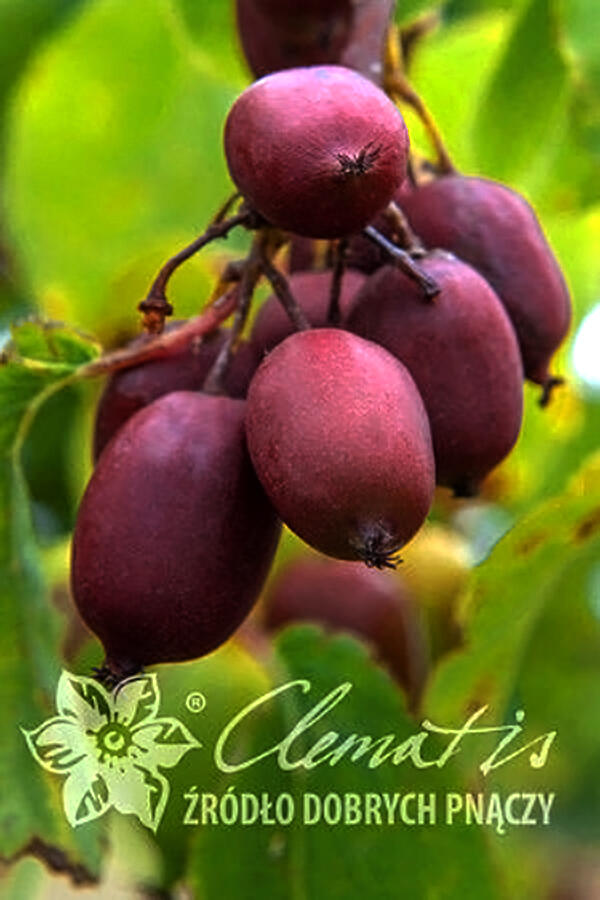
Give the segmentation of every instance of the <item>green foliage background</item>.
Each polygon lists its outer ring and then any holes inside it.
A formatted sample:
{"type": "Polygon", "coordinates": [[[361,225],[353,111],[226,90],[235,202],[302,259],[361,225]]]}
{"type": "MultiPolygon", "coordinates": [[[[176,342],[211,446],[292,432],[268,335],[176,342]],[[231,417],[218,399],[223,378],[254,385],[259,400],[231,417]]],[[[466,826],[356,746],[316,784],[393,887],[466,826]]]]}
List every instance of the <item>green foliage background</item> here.
{"type": "MultiPolygon", "coordinates": [[[[474,704],[489,703],[495,722],[510,721],[517,706],[526,709],[532,735],[556,728],[559,737],[546,769],[508,768],[489,778],[485,790],[557,792],[553,826],[499,836],[491,829],[294,829],[283,835],[272,829],[182,829],[183,790],[192,783],[224,790],[205,759],[189,754],[155,844],[127,820],[101,821],[70,832],[62,815],[58,782],[45,779],[25,751],[19,725],[35,725],[52,711],[53,692],[73,624],[65,608],[69,533],[90,470],[90,422],[99,385],[79,378],[78,368],[137,329],[136,305],[161,261],[202,229],[230,190],[221,147],[221,128],[230,103],[249,80],[236,41],[231,3],[213,0],[0,0],[0,329],[16,322],[0,373],[0,852],[8,861],[38,836],[99,877],[169,887],[182,880],[203,897],[254,897],[258,882],[265,897],[340,897],[546,898],[558,873],[600,849],[600,456],[600,395],[579,384],[570,364],[571,339],[560,352],[556,367],[570,379],[546,412],[538,410],[535,391],[527,386],[525,424],[517,448],[501,469],[499,497],[476,505],[463,522],[482,561],[474,570],[462,604],[467,640],[464,649],[440,662],[431,679],[423,709],[436,723],[460,723],[474,704]],[[29,315],[71,324],[54,327],[22,319],[29,315]]],[[[459,169],[506,181],[532,201],[569,280],[575,312],[572,334],[600,297],[600,12],[596,0],[449,0],[445,3],[398,0],[398,20],[403,26],[423,13],[438,12],[440,22],[417,46],[410,77],[429,105],[459,169]]],[[[161,669],[163,695],[181,717],[185,693],[200,684],[220,715],[203,724],[203,741],[244,701],[289,677],[311,677],[320,691],[348,679],[357,686],[345,713],[349,726],[371,734],[415,731],[398,691],[357,643],[345,638],[327,641],[309,628],[285,634],[267,658],[256,659],[234,642],[201,662],[161,669]]],[[[466,752],[441,774],[339,768],[304,780],[265,769],[237,784],[240,790],[464,790],[472,787],[476,761],[466,752]]],[[[195,314],[205,300],[223,259],[242,250],[247,240],[240,234],[191,262],[172,282],[177,315],[195,314]]],[[[32,896],[45,886],[40,865],[28,859],[9,868],[0,883],[6,897],[32,896]]],[[[82,673],[99,654],[92,641],[67,663],[82,673]]],[[[418,122],[407,112],[413,145],[425,153],[428,144],[418,122]]],[[[259,732],[247,738],[261,747],[270,734],[259,732]]]]}

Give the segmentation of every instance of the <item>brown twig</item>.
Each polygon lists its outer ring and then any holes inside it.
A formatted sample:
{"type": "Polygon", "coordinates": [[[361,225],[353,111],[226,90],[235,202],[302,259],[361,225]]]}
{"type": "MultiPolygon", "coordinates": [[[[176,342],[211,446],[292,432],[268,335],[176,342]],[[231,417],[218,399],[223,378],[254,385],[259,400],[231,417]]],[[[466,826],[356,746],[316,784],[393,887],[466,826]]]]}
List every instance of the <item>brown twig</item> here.
{"type": "Polygon", "coordinates": [[[410,225],[408,220],[401,208],[393,200],[386,209],[384,214],[392,224],[393,232],[398,238],[398,245],[409,252],[412,256],[424,254],[424,248],[422,243],[410,225]]]}
{"type": "Polygon", "coordinates": [[[84,865],[72,861],[63,849],[47,843],[35,835],[24,848],[8,860],[0,857],[3,863],[11,863],[28,856],[32,856],[38,859],[52,872],[70,875],[71,882],[77,886],[98,884],[98,878],[89,871],[84,865]]]}
{"type": "Polygon", "coordinates": [[[434,12],[428,13],[400,29],[399,37],[403,63],[405,71],[408,71],[416,48],[420,41],[436,28],[440,23],[440,12],[434,12]]]}
{"type": "Polygon", "coordinates": [[[334,264],[331,285],[327,319],[328,324],[335,326],[339,325],[341,319],[340,300],[341,288],[343,276],[346,266],[346,260],[348,248],[348,239],[342,239],[336,243],[334,258],[334,264]]]}
{"type": "Polygon", "coordinates": [[[138,308],[144,315],[144,327],[147,332],[153,334],[159,334],[163,331],[165,317],[173,314],[173,308],[166,296],[166,291],[169,280],[178,268],[200,250],[214,240],[227,237],[230,231],[239,225],[249,228],[256,228],[262,223],[256,213],[246,207],[231,217],[223,219],[229,205],[234,201],[230,198],[207,229],[192,242],[167,260],[160,269],[151,286],[145,299],[139,303],[138,308]]]}
{"type": "Polygon", "coordinates": [[[456,171],[438,128],[431,114],[420,96],[410,83],[406,75],[400,35],[397,27],[392,27],[389,32],[386,53],[384,80],[384,87],[386,91],[394,100],[404,102],[412,108],[421,120],[423,124],[436,153],[438,168],[443,174],[451,174],[456,171]]]}
{"type": "Polygon", "coordinates": [[[542,391],[538,401],[539,406],[543,408],[547,407],[550,402],[553,393],[556,387],[563,385],[565,381],[564,377],[549,375],[543,383],[542,386],[542,391]]]}
{"type": "Polygon", "coordinates": [[[139,364],[146,361],[164,357],[186,346],[194,338],[200,338],[217,329],[235,310],[237,303],[237,295],[235,290],[230,290],[209,306],[203,312],[175,330],[157,335],[144,343],[133,347],[125,347],[104,355],[80,368],[77,374],[83,377],[93,377],[110,373],[139,364]]]}
{"type": "Polygon", "coordinates": [[[250,226],[254,218],[253,214],[246,209],[227,219],[215,222],[208,227],[206,231],[164,263],[156,277],[148,293],[148,297],[164,297],[168,282],[178,267],[209,243],[217,239],[226,237],[232,229],[240,225],[250,226]]]}
{"type": "Polygon", "coordinates": [[[394,263],[410,278],[419,284],[426,298],[431,300],[440,293],[440,289],[436,281],[419,267],[407,251],[397,246],[390,241],[373,226],[367,226],[363,231],[364,235],[390,255],[394,263]]]}
{"type": "Polygon", "coordinates": [[[270,283],[275,294],[284,308],[294,326],[298,330],[305,330],[310,329],[311,325],[302,309],[293,294],[285,277],[272,263],[264,252],[261,261],[262,272],[270,283]]]}
{"type": "Polygon", "coordinates": [[[240,282],[233,290],[236,295],[236,308],[234,320],[230,331],[205,379],[202,390],[206,393],[213,394],[222,394],[226,393],[224,382],[235,348],[245,325],[253,294],[262,273],[262,257],[267,236],[264,232],[256,235],[250,252],[248,256],[240,282]]]}
{"type": "Polygon", "coordinates": [[[228,198],[217,212],[211,221],[211,225],[217,224],[221,223],[236,201],[241,197],[240,193],[236,191],[228,198]]]}

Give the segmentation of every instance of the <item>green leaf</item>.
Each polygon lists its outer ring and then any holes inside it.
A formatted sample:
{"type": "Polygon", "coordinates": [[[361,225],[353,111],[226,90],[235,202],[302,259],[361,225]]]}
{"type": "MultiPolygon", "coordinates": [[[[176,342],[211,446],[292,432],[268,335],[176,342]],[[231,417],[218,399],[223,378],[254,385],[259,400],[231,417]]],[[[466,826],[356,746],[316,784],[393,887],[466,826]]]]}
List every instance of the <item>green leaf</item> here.
{"type": "MultiPolygon", "coordinates": [[[[496,546],[489,557],[474,573],[467,599],[465,647],[442,664],[434,675],[426,701],[426,709],[433,718],[463,721],[468,711],[488,704],[496,719],[502,719],[519,684],[522,673],[531,678],[527,648],[534,637],[546,607],[553,602],[558,586],[566,571],[579,564],[600,546],[600,453],[591,459],[571,481],[563,493],[544,503],[520,521],[496,546]]],[[[546,652],[553,653],[546,645],[546,652]]]]}
{"type": "Polygon", "coordinates": [[[568,70],[558,46],[558,26],[553,0],[529,0],[518,18],[495,71],[484,93],[475,122],[474,141],[483,171],[502,180],[512,181],[530,167],[535,165],[540,152],[547,141],[551,140],[565,110],[568,93],[568,70]]]}
{"type": "Polygon", "coordinates": [[[595,0],[559,0],[566,40],[578,68],[598,86],[600,79],[600,33],[596,27],[597,23],[598,6],[595,0]]]}
{"type": "MultiPolygon", "coordinates": [[[[278,898],[326,896],[335,900],[351,897],[377,898],[398,896],[399,886],[410,884],[410,898],[450,897],[493,898],[498,896],[483,829],[405,824],[327,824],[324,820],[310,826],[302,822],[303,795],[313,794],[322,799],[328,794],[355,795],[364,800],[365,794],[436,792],[442,816],[445,789],[461,791],[461,781],[453,767],[418,771],[407,762],[398,767],[388,764],[369,769],[366,758],[355,763],[343,758],[335,767],[326,764],[307,770],[302,767],[283,772],[272,754],[252,767],[224,777],[219,790],[220,797],[231,788],[238,797],[245,792],[276,798],[282,791],[292,794],[298,814],[290,825],[205,825],[196,827],[187,878],[198,895],[242,899],[255,896],[257,883],[261,884],[261,897],[278,898]]],[[[298,680],[307,683],[308,689],[290,688],[248,719],[248,729],[226,752],[226,760],[246,760],[276,745],[315,704],[341,685],[351,686],[342,702],[295,740],[288,757],[294,763],[331,729],[345,738],[354,733],[379,738],[390,733],[397,736],[397,743],[418,731],[418,725],[407,715],[400,692],[390,678],[369,659],[365,648],[349,637],[328,638],[312,627],[298,627],[286,630],[276,642],[274,658],[265,661],[273,688],[298,680]]]]}
{"type": "MultiPolygon", "coordinates": [[[[482,10],[482,5],[481,0],[446,0],[444,8],[444,17],[451,21],[474,15],[480,14],[482,10]]],[[[519,0],[487,0],[485,5],[486,10],[499,9],[504,10],[513,8],[522,2],[519,0]]]]}
{"type": "MultiPolygon", "coordinates": [[[[479,161],[473,145],[473,122],[482,92],[493,71],[510,23],[510,16],[497,12],[487,12],[465,21],[458,21],[435,31],[418,45],[409,76],[426,103],[441,133],[456,166],[465,172],[478,171],[479,161]]],[[[431,156],[431,148],[418,120],[406,110],[412,143],[431,156]]]]}
{"type": "Polygon", "coordinates": [[[564,24],[566,42],[577,75],[576,84],[574,125],[578,136],[592,149],[596,159],[596,164],[600,166],[600,31],[597,26],[598,5],[594,0],[561,0],[561,8],[564,24]]]}
{"type": "Polygon", "coordinates": [[[15,81],[23,70],[38,42],[61,23],[81,5],[82,0],[35,0],[35,2],[17,3],[12,0],[0,0],[0,32],[2,36],[2,66],[0,70],[0,105],[4,104],[7,96],[15,81]]]}
{"type": "MultiPolygon", "coordinates": [[[[174,6],[168,2],[107,0],[89,5],[68,30],[61,33],[47,48],[36,67],[22,83],[8,134],[6,186],[8,214],[21,265],[45,315],[76,322],[104,337],[135,328],[138,318],[136,307],[162,262],[201,232],[232,190],[222,150],[222,126],[238,90],[220,66],[233,35],[222,33],[200,50],[188,37],[174,6]]],[[[178,314],[196,312],[207,298],[207,262],[202,269],[191,265],[183,281],[175,277],[171,296],[178,314]]],[[[245,232],[227,240],[227,252],[245,247],[245,232]]],[[[222,248],[212,251],[212,269],[222,248]]]]}
{"type": "Polygon", "coordinates": [[[173,27],[180,31],[182,43],[190,40],[193,44],[193,48],[190,52],[204,69],[209,77],[213,77],[216,67],[218,67],[220,77],[241,91],[252,78],[243,60],[236,29],[235,2],[215,2],[199,3],[194,0],[175,0],[173,7],[173,27]]]}
{"type": "Polygon", "coordinates": [[[90,338],[63,324],[30,319],[13,328],[12,335],[12,349],[20,358],[21,364],[27,364],[27,357],[31,361],[48,363],[68,369],[90,361],[99,355],[100,345],[94,342],[90,338]]]}
{"type": "Polygon", "coordinates": [[[435,11],[439,8],[441,4],[435,0],[397,0],[394,14],[396,22],[401,25],[406,25],[413,21],[425,13],[435,11]]]}
{"type": "Polygon", "coordinates": [[[90,833],[73,835],[67,828],[57,794],[57,786],[36,770],[35,762],[27,752],[21,728],[35,729],[50,712],[59,671],[58,652],[59,622],[48,601],[30,516],[27,488],[21,471],[19,454],[30,422],[44,399],[74,377],[79,363],[97,356],[98,347],[64,327],[28,322],[13,329],[13,340],[6,350],[0,368],[0,407],[3,412],[0,428],[0,506],[5,513],[0,522],[0,700],[2,741],[0,745],[0,779],[7,787],[0,796],[0,853],[9,857],[38,835],[49,844],[57,844],[78,857],[82,855],[91,866],[97,862],[97,848],[90,833]]]}
{"type": "Polygon", "coordinates": [[[526,710],[529,726],[541,733],[554,728],[557,732],[556,745],[549,760],[547,777],[560,798],[555,817],[555,826],[574,835],[583,830],[587,840],[600,841],[600,823],[597,816],[599,791],[590,773],[597,770],[600,763],[600,749],[598,738],[600,731],[600,610],[594,605],[593,580],[598,578],[599,541],[590,539],[587,543],[587,550],[578,553],[570,565],[565,565],[561,575],[556,581],[527,647],[527,661],[520,674],[516,696],[520,705],[526,710]],[[572,760],[578,761],[574,771],[572,760]],[[586,828],[579,827],[582,819],[586,828]]]}

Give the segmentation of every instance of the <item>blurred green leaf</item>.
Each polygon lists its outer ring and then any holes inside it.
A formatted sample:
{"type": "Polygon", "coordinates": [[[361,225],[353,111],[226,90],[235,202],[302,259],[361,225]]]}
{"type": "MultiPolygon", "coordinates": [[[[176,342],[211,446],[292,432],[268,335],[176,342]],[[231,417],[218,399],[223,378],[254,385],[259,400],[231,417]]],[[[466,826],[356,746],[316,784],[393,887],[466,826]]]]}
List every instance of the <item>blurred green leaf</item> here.
{"type": "Polygon", "coordinates": [[[4,104],[7,96],[40,40],[60,24],[82,4],[83,0],[31,0],[31,2],[21,3],[10,0],[0,0],[0,33],[2,37],[2,65],[0,69],[0,107],[4,104]]]}
{"type": "Polygon", "coordinates": [[[527,672],[529,664],[527,649],[546,606],[550,603],[565,572],[600,547],[600,455],[595,455],[572,480],[563,493],[544,503],[520,521],[496,546],[487,560],[476,569],[468,592],[467,621],[464,649],[443,663],[435,674],[426,698],[426,710],[435,719],[463,721],[468,711],[488,703],[496,718],[504,717],[510,699],[517,688],[522,671],[527,672]]]}
{"type": "MultiPolygon", "coordinates": [[[[444,18],[449,21],[456,20],[474,15],[480,14],[482,10],[482,5],[481,0],[446,0],[444,7],[444,18]]],[[[523,0],[488,0],[485,4],[486,9],[491,11],[492,9],[509,10],[519,5],[523,0]]]]}
{"type": "Polygon", "coordinates": [[[180,16],[179,21],[174,19],[174,27],[181,29],[181,39],[193,42],[193,54],[202,59],[208,75],[212,76],[217,66],[221,78],[235,88],[241,91],[252,77],[244,64],[236,28],[234,0],[226,2],[209,2],[199,3],[194,0],[173,0],[173,17],[180,16]]]}
{"type": "MultiPolygon", "coordinates": [[[[206,792],[221,791],[223,784],[223,776],[214,764],[212,749],[222,728],[243,707],[270,689],[269,679],[260,660],[254,657],[241,642],[233,640],[220,647],[217,651],[204,658],[186,663],[158,667],[157,671],[161,692],[161,714],[173,716],[180,720],[201,743],[202,747],[188,754],[170,775],[171,794],[156,840],[163,857],[163,884],[166,888],[182,877],[194,851],[196,829],[184,823],[189,802],[185,795],[193,788],[206,792]],[[186,702],[189,695],[199,691],[206,699],[206,709],[198,713],[186,702]]],[[[247,729],[239,729],[239,746],[243,750],[248,740],[247,729]]]]}
{"type": "Polygon", "coordinates": [[[21,849],[34,835],[51,844],[57,844],[78,857],[82,855],[91,866],[97,864],[98,848],[94,841],[95,828],[75,834],[69,833],[56,791],[26,752],[19,726],[33,727],[46,717],[53,697],[59,669],[58,637],[59,629],[56,614],[49,605],[31,522],[28,494],[20,466],[20,451],[30,422],[44,399],[68,381],[80,363],[97,356],[97,346],[65,328],[27,322],[13,330],[13,342],[5,349],[0,369],[0,407],[3,412],[0,431],[0,538],[0,699],[2,738],[0,749],[0,778],[11,790],[3,790],[0,799],[0,854],[9,856],[21,849]]]}
{"type": "Polygon", "coordinates": [[[413,21],[425,13],[437,11],[441,5],[441,0],[396,0],[395,15],[396,22],[401,25],[406,25],[413,21]]]}
{"type": "MultiPolygon", "coordinates": [[[[1,37],[0,60],[0,166],[0,192],[4,190],[5,119],[8,105],[19,79],[40,43],[45,39],[77,10],[84,0],[32,0],[24,3],[17,0],[0,0],[0,33],[1,37]]],[[[0,226],[0,320],[13,318],[17,314],[21,315],[31,310],[31,302],[16,277],[10,244],[6,237],[7,228],[5,227],[3,210],[0,226]]]]}
{"type": "MultiPolygon", "coordinates": [[[[555,818],[556,828],[576,834],[580,829],[580,819],[584,820],[587,841],[600,841],[600,823],[597,816],[599,792],[588,773],[597,771],[600,760],[600,623],[599,610],[592,605],[591,581],[600,561],[597,539],[588,541],[587,549],[574,555],[573,561],[565,566],[547,601],[527,647],[527,663],[522,668],[514,700],[527,711],[527,720],[538,734],[554,728],[558,733],[555,749],[549,759],[547,776],[559,798],[555,818]]],[[[600,528],[600,507],[596,524],[600,528]]],[[[500,783],[504,772],[499,769],[500,783]]]]}
{"type": "Polygon", "coordinates": [[[511,181],[525,169],[535,164],[540,150],[551,135],[564,111],[568,93],[568,71],[558,46],[559,31],[553,0],[529,0],[519,16],[494,73],[483,95],[475,122],[474,142],[484,171],[504,180],[511,181]]]}
{"type": "Polygon", "coordinates": [[[600,19],[599,9],[596,0],[558,0],[564,24],[565,36],[576,63],[580,68],[594,83],[598,88],[600,80],[600,19]]]}
{"type": "Polygon", "coordinates": [[[600,167],[600,19],[598,4],[593,0],[560,0],[560,7],[562,12],[568,49],[572,56],[577,75],[574,115],[574,123],[579,135],[594,153],[597,166],[600,167]]]}
{"type": "MultiPolygon", "coordinates": [[[[221,57],[227,55],[232,34],[223,34],[200,51],[186,35],[174,7],[165,0],[107,0],[90,5],[46,50],[23,83],[10,124],[7,171],[7,211],[22,267],[46,315],[75,322],[103,336],[136,326],[139,294],[129,295],[125,276],[143,259],[143,282],[146,289],[162,261],[203,230],[231,190],[222,149],[222,124],[237,91],[222,71],[221,57]]],[[[204,277],[191,287],[197,310],[207,297],[204,277]]],[[[228,250],[243,247],[245,241],[235,234],[227,243],[228,250]]],[[[172,298],[178,312],[179,278],[175,278],[172,298]]]]}
{"type": "MultiPolygon", "coordinates": [[[[428,106],[441,132],[455,165],[466,171],[479,171],[479,161],[472,142],[473,122],[481,93],[494,68],[510,19],[501,13],[483,13],[466,22],[460,21],[436,30],[417,46],[410,73],[411,79],[428,106]]],[[[411,142],[431,156],[431,150],[422,128],[414,116],[408,113],[411,142]]]]}
{"type": "MultiPolygon", "coordinates": [[[[467,897],[476,900],[501,896],[491,866],[483,829],[456,825],[451,828],[400,824],[337,826],[322,821],[306,827],[302,822],[302,797],[305,792],[319,795],[411,792],[438,793],[441,811],[444,790],[461,790],[461,780],[453,768],[416,770],[407,762],[399,768],[386,764],[370,770],[365,762],[340,761],[337,765],[282,771],[273,756],[222,780],[221,793],[233,786],[238,796],[245,791],[274,798],[281,792],[292,793],[299,814],[288,827],[278,825],[214,827],[198,825],[187,878],[198,895],[241,899],[255,897],[257,882],[263,898],[323,897],[344,900],[349,897],[379,898],[397,896],[401,886],[409,884],[410,898],[467,897]]],[[[277,744],[318,701],[347,681],[352,687],[342,702],[295,740],[290,757],[296,761],[327,731],[337,731],[344,738],[351,734],[396,735],[399,741],[418,731],[418,725],[406,713],[400,691],[387,675],[370,660],[364,647],[348,636],[326,637],[314,627],[287,628],[277,640],[273,657],[264,661],[273,687],[301,678],[311,683],[307,694],[291,688],[252,718],[253,728],[241,759],[247,759],[277,744]]],[[[241,758],[231,749],[231,757],[241,758]]]]}

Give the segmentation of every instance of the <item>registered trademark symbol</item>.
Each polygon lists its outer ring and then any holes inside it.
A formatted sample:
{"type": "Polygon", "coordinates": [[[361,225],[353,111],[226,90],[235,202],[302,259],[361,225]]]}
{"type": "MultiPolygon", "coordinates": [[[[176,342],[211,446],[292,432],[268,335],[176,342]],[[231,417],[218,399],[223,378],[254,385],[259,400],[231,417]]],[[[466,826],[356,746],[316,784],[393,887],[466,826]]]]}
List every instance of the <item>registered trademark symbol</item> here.
{"type": "Polygon", "coordinates": [[[187,708],[190,712],[197,713],[201,712],[206,707],[206,697],[200,692],[190,692],[187,696],[185,703],[187,708]]]}

